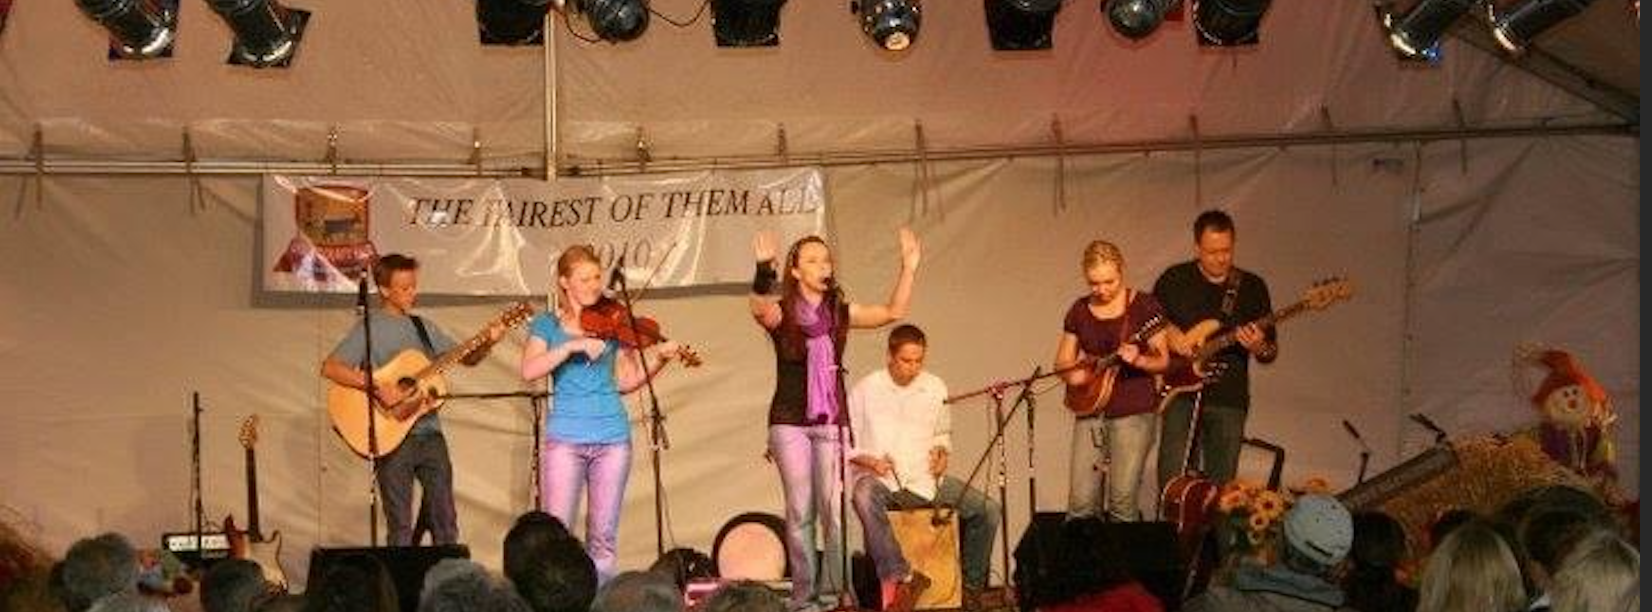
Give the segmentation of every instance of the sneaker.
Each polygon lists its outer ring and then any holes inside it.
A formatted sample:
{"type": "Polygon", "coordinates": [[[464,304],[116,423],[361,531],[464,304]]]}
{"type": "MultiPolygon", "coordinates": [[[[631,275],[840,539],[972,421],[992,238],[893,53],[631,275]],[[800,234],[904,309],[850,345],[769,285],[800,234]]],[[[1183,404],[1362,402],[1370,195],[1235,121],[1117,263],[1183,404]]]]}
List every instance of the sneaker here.
{"type": "Polygon", "coordinates": [[[884,611],[889,612],[911,612],[921,595],[931,584],[931,580],[921,572],[914,571],[908,580],[897,585],[894,599],[885,606],[884,611]]]}

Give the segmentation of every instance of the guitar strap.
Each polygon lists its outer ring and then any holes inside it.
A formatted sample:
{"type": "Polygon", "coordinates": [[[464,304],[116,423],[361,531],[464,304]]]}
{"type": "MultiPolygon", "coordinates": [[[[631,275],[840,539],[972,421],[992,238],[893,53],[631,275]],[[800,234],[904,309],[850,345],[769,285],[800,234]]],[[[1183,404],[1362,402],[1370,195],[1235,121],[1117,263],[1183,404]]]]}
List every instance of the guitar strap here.
{"type": "Polygon", "coordinates": [[[1225,283],[1225,287],[1221,309],[1221,314],[1226,323],[1231,323],[1231,319],[1237,301],[1241,279],[1243,274],[1238,268],[1233,268],[1225,283]]]}
{"type": "Polygon", "coordinates": [[[418,334],[427,356],[431,357],[435,357],[436,353],[429,333],[421,317],[414,315],[410,315],[411,320],[418,334]]]}

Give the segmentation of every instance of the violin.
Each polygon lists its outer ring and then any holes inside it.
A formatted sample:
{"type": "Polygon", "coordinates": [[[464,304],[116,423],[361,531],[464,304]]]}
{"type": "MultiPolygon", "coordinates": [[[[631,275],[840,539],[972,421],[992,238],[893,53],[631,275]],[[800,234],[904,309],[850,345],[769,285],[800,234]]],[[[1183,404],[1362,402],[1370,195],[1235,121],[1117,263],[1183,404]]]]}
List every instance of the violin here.
{"type": "MultiPolygon", "coordinates": [[[[582,309],[580,315],[580,326],[589,337],[616,340],[625,348],[640,349],[667,341],[658,322],[650,317],[636,316],[633,323],[631,312],[617,300],[604,296],[591,305],[582,309]]],[[[678,349],[678,356],[686,367],[696,367],[702,364],[700,357],[685,345],[678,349]]]]}

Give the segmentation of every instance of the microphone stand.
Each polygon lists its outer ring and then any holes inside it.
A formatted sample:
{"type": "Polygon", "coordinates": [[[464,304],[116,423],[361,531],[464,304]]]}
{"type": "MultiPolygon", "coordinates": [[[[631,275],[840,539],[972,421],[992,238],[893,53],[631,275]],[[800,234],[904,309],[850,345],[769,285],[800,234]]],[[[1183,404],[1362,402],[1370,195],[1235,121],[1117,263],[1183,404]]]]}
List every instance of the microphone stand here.
{"type": "Polygon", "coordinates": [[[377,484],[381,460],[376,432],[376,421],[374,417],[376,397],[373,375],[373,362],[371,313],[368,304],[368,280],[372,275],[372,269],[370,265],[363,271],[359,284],[357,306],[363,328],[364,350],[360,366],[364,379],[363,392],[366,398],[364,404],[364,416],[367,422],[368,454],[370,462],[370,481],[368,489],[369,505],[369,547],[379,546],[378,533],[379,499],[377,484]]]}
{"type": "Polygon", "coordinates": [[[195,549],[197,556],[196,568],[204,572],[205,562],[204,548],[202,542],[204,531],[204,513],[203,502],[204,492],[202,488],[201,471],[201,442],[200,427],[202,410],[199,391],[192,393],[192,426],[191,430],[192,480],[195,549]]]}
{"type": "MultiPolygon", "coordinates": [[[[656,542],[656,557],[664,555],[664,493],[662,469],[662,451],[669,450],[670,444],[653,381],[653,376],[649,375],[649,362],[645,351],[638,347],[636,353],[642,369],[644,384],[649,402],[650,457],[653,475],[656,542]]],[[[640,336],[633,307],[633,301],[627,287],[622,261],[616,265],[613,275],[619,286],[619,296],[625,308],[626,322],[634,337],[640,336]]]]}
{"type": "Polygon", "coordinates": [[[532,489],[532,507],[536,510],[543,510],[540,485],[541,481],[540,463],[541,445],[546,398],[553,396],[553,391],[519,391],[505,392],[432,394],[432,401],[442,401],[448,399],[482,399],[529,398],[532,411],[532,448],[530,462],[530,485],[532,489]]]}
{"type": "MultiPolygon", "coordinates": [[[[834,346],[833,367],[836,381],[838,406],[836,406],[838,438],[836,448],[838,496],[839,575],[837,584],[838,604],[835,609],[841,611],[852,611],[857,609],[851,576],[852,571],[848,541],[847,525],[850,501],[847,449],[854,445],[854,435],[849,423],[846,376],[841,347],[834,346]]],[[[830,315],[834,318],[833,341],[836,346],[836,326],[849,326],[849,320],[837,320],[841,298],[840,291],[833,278],[827,277],[828,287],[824,298],[830,315]]]]}
{"type": "MultiPolygon", "coordinates": [[[[989,395],[994,399],[996,420],[994,434],[972,468],[958,499],[953,501],[951,505],[956,506],[963,494],[972,484],[996,446],[1002,446],[1005,429],[1009,421],[1024,403],[1028,408],[1028,472],[1029,516],[1036,516],[1036,477],[1034,443],[1035,432],[1033,431],[1035,404],[1031,390],[1032,383],[1042,379],[1063,374],[1079,367],[1088,367],[1089,363],[1082,363],[1042,373],[1043,366],[1036,367],[1030,376],[1017,380],[996,382],[980,389],[946,398],[943,403],[953,404],[981,395],[989,395]],[[1005,415],[1002,405],[1005,391],[1012,386],[1020,386],[1021,390],[1005,415]]],[[[1002,542],[1001,552],[1007,577],[1009,567],[1009,524],[1008,515],[1007,478],[1000,480],[999,491],[1004,515],[999,518],[1002,542]]],[[[937,505],[943,505],[937,499],[937,505]]]]}

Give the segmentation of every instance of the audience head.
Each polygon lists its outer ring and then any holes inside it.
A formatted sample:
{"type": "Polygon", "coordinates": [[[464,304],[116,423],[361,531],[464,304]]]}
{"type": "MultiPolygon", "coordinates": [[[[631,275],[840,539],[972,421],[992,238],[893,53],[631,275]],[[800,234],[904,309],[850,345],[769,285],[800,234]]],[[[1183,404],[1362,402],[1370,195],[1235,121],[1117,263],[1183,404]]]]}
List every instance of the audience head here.
{"type": "Polygon", "coordinates": [[[1626,590],[1638,590],[1639,555],[1635,549],[1613,532],[1606,530],[1596,530],[1581,538],[1564,558],[1553,578],[1548,592],[1553,612],[1586,612],[1613,610],[1621,601],[1626,590]]]}
{"type": "Polygon", "coordinates": [[[205,573],[200,585],[200,601],[203,612],[246,612],[254,600],[269,592],[269,585],[264,579],[261,567],[252,560],[231,558],[218,561],[205,573]]]}
{"type": "Polygon", "coordinates": [[[698,608],[699,612],[784,612],[786,608],[785,601],[780,596],[761,584],[750,581],[736,581],[720,588],[711,594],[698,608]]]}
{"type": "Polygon", "coordinates": [[[1430,551],[1439,546],[1452,531],[1466,523],[1479,518],[1478,514],[1470,510],[1461,508],[1452,508],[1439,513],[1429,526],[1428,535],[1428,547],[1430,551]]]}
{"type": "Polygon", "coordinates": [[[54,569],[55,586],[64,605],[70,612],[80,612],[89,608],[95,602],[109,595],[136,590],[139,569],[137,553],[126,537],[113,533],[106,533],[95,537],[82,539],[71,545],[64,558],[54,569]]]}
{"type": "Polygon", "coordinates": [[[286,593],[273,593],[256,602],[250,607],[250,612],[300,612],[304,610],[306,598],[302,595],[286,593]]]}
{"type": "Polygon", "coordinates": [[[134,590],[109,595],[99,600],[89,608],[89,612],[170,612],[169,608],[159,599],[144,595],[134,590]]]}
{"type": "Polygon", "coordinates": [[[683,596],[675,587],[671,576],[661,573],[649,571],[627,571],[616,576],[600,588],[590,606],[590,612],[681,612],[684,608],[683,596]]]}
{"type": "Polygon", "coordinates": [[[1576,510],[1555,508],[1537,511],[1526,519],[1520,527],[1518,536],[1528,556],[1533,580],[1538,586],[1546,588],[1549,581],[1559,569],[1562,558],[1584,537],[1603,526],[1589,516],[1576,510]]]}
{"type": "Polygon", "coordinates": [[[493,575],[480,565],[471,560],[449,558],[440,561],[425,573],[418,608],[419,612],[529,612],[528,606],[507,582],[493,575]]]}
{"type": "Polygon", "coordinates": [[[1409,558],[1406,533],[1402,524],[1391,516],[1377,511],[1366,511],[1353,514],[1353,539],[1348,559],[1347,573],[1342,585],[1347,598],[1347,606],[1363,612],[1410,612],[1416,606],[1416,592],[1398,582],[1396,572],[1409,558]]]}
{"type": "Polygon", "coordinates": [[[587,612],[598,586],[594,565],[579,541],[569,536],[561,523],[548,515],[530,518],[531,513],[518,520],[506,538],[504,553],[505,574],[535,612],[587,612]]]}
{"type": "Polygon", "coordinates": [[[710,557],[704,553],[690,548],[680,547],[666,551],[650,566],[649,570],[671,576],[678,590],[686,589],[688,581],[699,578],[709,578],[716,575],[716,567],[710,557]]]}
{"type": "Polygon", "coordinates": [[[1283,517],[1283,561],[1292,569],[1315,575],[1326,575],[1343,561],[1351,549],[1354,537],[1352,518],[1347,508],[1329,495],[1309,494],[1298,498],[1283,517]]]}
{"type": "Polygon", "coordinates": [[[1512,547],[1489,521],[1473,520],[1453,530],[1433,552],[1423,573],[1417,612],[1513,612],[1524,609],[1526,602],[1526,593],[1518,559],[1512,547]]]}
{"type": "Polygon", "coordinates": [[[377,559],[369,555],[357,553],[341,556],[326,568],[313,584],[308,585],[305,595],[305,612],[399,612],[399,600],[392,578],[387,568],[377,559]]]}

